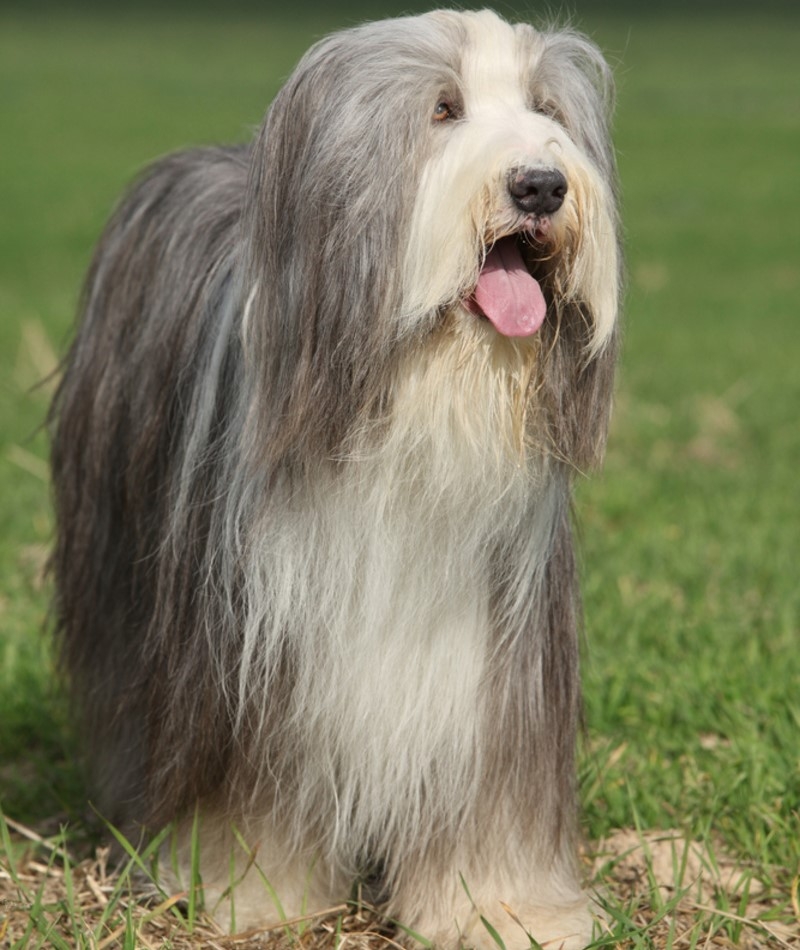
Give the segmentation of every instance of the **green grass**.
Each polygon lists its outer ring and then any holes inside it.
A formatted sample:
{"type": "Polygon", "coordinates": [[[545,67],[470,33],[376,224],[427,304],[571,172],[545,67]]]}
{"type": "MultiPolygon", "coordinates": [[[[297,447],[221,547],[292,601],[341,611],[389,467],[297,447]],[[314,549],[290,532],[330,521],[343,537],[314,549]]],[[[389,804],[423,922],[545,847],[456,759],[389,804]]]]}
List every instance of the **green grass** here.
{"type": "Polygon", "coordinates": [[[800,549],[798,471],[800,460],[800,336],[797,329],[800,253],[796,216],[800,206],[800,180],[795,169],[800,140],[800,120],[791,47],[799,22],[735,18],[632,21],[623,55],[618,133],[630,272],[626,339],[618,407],[605,474],[581,488],[588,651],[585,670],[589,732],[587,819],[591,835],[630,822],[632,805],[645,826],[678,826],[696,834],[714,830],[737,852],[751,860],[797,868],[800,833],[800,672],[797,565],[800,549]],[[607,770],[604,765],[613,750],[621,750],[607,770]]]}
{"type": "MultiPolygon", "coordinates": [[[[619,827],[674,828],[720,845],[758,868],[788,900],[790,874],[797,874],[800,833],[800,635],[799,624],[800,301],[800,100],[797,83],[798,17],[736,14],[712,16],[629,14],[583,20],[617,66],[620,101],[616,120],[630,278],[618,403],[605,472],[579,486],[587,639],[584,667],[588,731],[582,763],[586,833],[593,840],[619,827]]],[[[41,574],[52,530],[42,431],[48,390],[32,390],[68,338],[77,293],[93,242],[124,183],[150,158],[186,144],[244,139],[310,39],[350,19],[336,14],[219,16],[185,11],[180,14],[0,14],[0,661],[0,798],[7,813],[28,823],[82,814],[82,785],[46,639],[47,584],[41,574]]]]}

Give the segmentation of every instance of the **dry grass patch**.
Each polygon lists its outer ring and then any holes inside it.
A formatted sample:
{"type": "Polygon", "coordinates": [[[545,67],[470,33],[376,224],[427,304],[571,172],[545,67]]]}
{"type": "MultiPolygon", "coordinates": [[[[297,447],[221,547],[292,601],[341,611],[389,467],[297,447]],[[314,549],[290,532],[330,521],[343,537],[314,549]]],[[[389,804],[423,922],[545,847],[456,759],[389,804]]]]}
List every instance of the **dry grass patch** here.
{"type": "MultiPolygon", "coordinates": [[[[398,946],[403,934],[372,907],[360,902],[346,903],[318,914],[285,922],[280,928],[223,935],[210,917],[200,912],[189,922],[186,894],[165,895],[144,879],[133,860],[112,867],[108,847],[97,848],[92,857],[73,861],[61,835],[48,839],[6,818],[0,855],[0,946],[11,948],[153,948],[239,950],[384,950],[398,946]]],[[[784,893],[766,885],[755,871],[698,842],[685,840],[676,832],[620,830],[596,845],[585,865],[606,917],[595,945],[628,948],[744,948],[748,950],[800,950],[800,914],[797,877],[784,893]]],[[[790,880],[790,874],[777,874],[777,879],[790,880]]]]}
{"type": "Polygon", "coordinates": [[[139,862],[131,859],[112,865],[109,847],[97,847],[93,856],[76,862],[66,846],[63,835],[46,838],[10,819],[1,817],[3,834],[0,849],[0,948],[79,948],[89,950],[110,950],[114,948],[155,948],[229,950],[290,950],[328,950],[384,950],[397,945],[393,938],[395,928],[373,908],[362,902],[345,903],[306,917],[285,921],[280,927],[225,935],[209,915],[199,912],[192,920],[187,893],[165,895],[141,873],[139,862]]]}
{"type": "MultiPolygon", "coordinates": [[[[618,830],[595,846],[592,870],[594,884],[612,922],[633,929],[626,939],[620,934],[620,945],[627,947],[682,948],[739,947],[751,950],[766,948],[800,948],[800,913],[797,876],[786,891],[766,884],[760,871],[733,859],[720,848],[697,841],[688,841],[677,831],[618,830]]],[[[771,878],[789,882],[791,875],[782,869],[771,869],[771,878]]]]}

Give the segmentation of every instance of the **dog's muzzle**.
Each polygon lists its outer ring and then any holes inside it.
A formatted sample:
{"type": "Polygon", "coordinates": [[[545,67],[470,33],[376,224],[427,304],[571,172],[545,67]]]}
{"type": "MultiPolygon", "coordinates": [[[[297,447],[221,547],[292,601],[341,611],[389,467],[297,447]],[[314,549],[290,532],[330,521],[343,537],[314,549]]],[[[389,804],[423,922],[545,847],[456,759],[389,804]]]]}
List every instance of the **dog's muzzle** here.
{"type": "Polygon", "coordinates": [[[507,190],[514,206],[525,218],[517,222],[518,230],[495,239],[487,248],[476,286],[463,303],[469,311],[490,321],[497,332],[506,337],[530,337],[537,332],[546,318],[547,302],[541,286],[530,270],[523,249],[535,244],[548,242],[551,234],[552,217],[563,205],[568,189],[567,179],[561,171],[552,167],[516,167],[507,176],[507,190]]]}

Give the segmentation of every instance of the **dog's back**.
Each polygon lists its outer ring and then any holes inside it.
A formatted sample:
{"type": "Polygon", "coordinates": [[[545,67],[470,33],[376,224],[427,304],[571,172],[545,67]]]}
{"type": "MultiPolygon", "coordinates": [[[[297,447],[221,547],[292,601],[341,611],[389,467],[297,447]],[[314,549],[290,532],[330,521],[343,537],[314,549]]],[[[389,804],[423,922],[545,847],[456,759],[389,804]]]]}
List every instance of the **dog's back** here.
{"type": "MultiPolygon", "coordinates": [[[[136,811],[144,777],[145,713],[155,694],[152,679],[161,673],[149,661],[148,625],[162,608],[174,615],[189,605],[164,604],[158,586],[161,558],[172,556],[164,533],[177,489],[172,463],[197,425],[223,427],[224,405],[198,405],[196,375],[214,372],[234,372],[238,335],[224,332],[225,301],[231,294],[233,261],[247,178],[247,149],[206,149],[178,153],[155,163],[135,185],[113,215],[96,250],[83,292],[80,324],[54,404],[53,468],[57,517],[60,526],[53,563],[57,595],[55,609],[63,662],[84,715],[102,805],[112,818],[136,811]]],[[[192,498],[196,532],[203,533],[203,498],[192,498]]],[[[221,737],[209,728],[209,754],[219,750],[221,737]]],[[[204,462],[213,467],[219,461],[209,449],[204,462]]],[[[186,571],[197,569],[187,551],[186,571]]]]}

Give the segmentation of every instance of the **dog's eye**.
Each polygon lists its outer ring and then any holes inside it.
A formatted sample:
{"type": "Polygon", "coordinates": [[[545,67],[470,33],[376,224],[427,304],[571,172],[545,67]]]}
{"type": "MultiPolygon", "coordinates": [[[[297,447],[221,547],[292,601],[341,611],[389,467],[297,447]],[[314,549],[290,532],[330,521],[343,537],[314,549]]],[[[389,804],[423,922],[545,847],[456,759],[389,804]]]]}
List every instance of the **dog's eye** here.
{"type": "Polygon", "coordinates": [[[455,117],[455,111],[451,103],[446,100],[440,100],[437,104],[433,112],[433,118],[435,122],[443,122],[455,117]]]}
{"type": "Polygon", "coordinates": [[[551,100],[547,99],[535,99],[532,105],[532,110],[563,125],[563,116],[561,111],[557,104],[551,100]]]}

